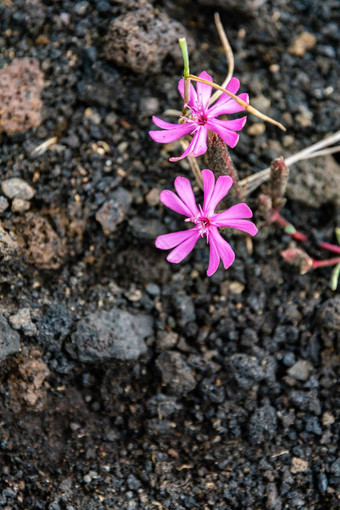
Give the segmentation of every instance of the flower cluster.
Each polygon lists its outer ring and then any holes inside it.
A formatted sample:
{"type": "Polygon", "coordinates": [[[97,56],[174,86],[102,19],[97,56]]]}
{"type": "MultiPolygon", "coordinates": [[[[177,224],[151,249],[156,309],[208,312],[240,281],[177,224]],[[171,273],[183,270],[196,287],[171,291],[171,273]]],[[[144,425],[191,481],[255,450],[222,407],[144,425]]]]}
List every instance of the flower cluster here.
{"type": "MultiPolygon", "coordinates": [[[[257,227],[247,219],[252,217],[252,212],[246,203],[237,204],[222,212],[215,212],[217,206],[226,195],[233,184],[232,178],[228,176],[219,176],[216,182],[213,172],[206,168],[202,173],[204,198],[203,205],[197,206],[192,188],[188,179],[184,177],[177,177],[174,184],[177,194],[169,190],[163,190],[159,198],[163,204],[174,211],[186,217],[184,221],[195,225],[190,229],[158,236],[156,240],[156,247],[164,250],[171,249],[167,257],[168,262],[179,263],[192,251],[196,243],[201,237],[205,237],[210,248],[209,263],[207,273],[208,277],[215,273],[221,260],[226,270],[233,262],[236,256],[229,243],[221,235],[217,229],[226,227],[235,228],[254,236],[257,232],[257,227]]],[[[213,87],[205,83],[197,82],[197,92],[191,83],[189,99],[186,105],[190,110],[190,117],[182,117],[179,124],[168,123],[154,116],[153,121],[162,130],[158,131],[150,131],[150,135],[156,142],[165,143],[173,142],[186,135],[194,135],[188,147],[180,157],[171,158],[170,161],[177,161],[187,156],[194,157],[204,154],[207,150],[207,139],[209,130],[218,134],[228,146],[233,147],[238,143],[239,135],[235,132],[241,130],[246,121],[246,117],[232,120],[219,120],[217,116],[238,112],[245,109],[231,97],[225,94],[220,97],[215,104],[209,107],[209,103],[213,87]]],[[[239,90],[240,84],[238,79],[232,78],[227,86],[227,90],[234,94],[239,90]]],[[[203,71],[198,77],[212,82],[211,76],[203,71]]],[[[179,83],[179,91],[184,100],[184,78],[179,83]]],[[[238,98],[249,103],[248,94],[239,94],[238,98]]]]}

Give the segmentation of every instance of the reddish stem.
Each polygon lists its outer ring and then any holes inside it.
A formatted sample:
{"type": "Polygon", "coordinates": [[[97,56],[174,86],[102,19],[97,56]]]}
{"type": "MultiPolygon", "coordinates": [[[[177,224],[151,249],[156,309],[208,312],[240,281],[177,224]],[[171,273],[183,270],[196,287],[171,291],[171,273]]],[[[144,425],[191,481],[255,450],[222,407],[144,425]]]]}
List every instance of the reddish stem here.
{"type": "Polygon", "coordinates": [[[312,268],[313,269],[321,267],[325,267],[333,265],[340,263],[340,257],[334,257],[336,258],[325,260],[317,260],[313,259],[312,268]]]}
{"type": "Polygon", "coordinates": [[[308,241],[308,237],[302,233],[296,230],[294,226],[291,224],[284,218],[280,215],[279,211],[277,211],[273,210],[270,216],[270,221],[278,224],[284,228],[287,234],[288,233],[294,239],[302,242],[306,242],[308,241]]]}
{"type": "MultiPolygon", "coordinates": [[[[292,238],[301,242],[305,242],[309,241],[308,237],[304,234],[296,230],[294,226],[288,222],[285,218],[283,218],[278,210],[273,210],[269,218],[271,222],[276,223],[283,227],[286,233],[290,235],[292,238]]],[[[335,253],[340,254],[340,246],[325,242],[319,242],[317,244],[319,248],[327,250],[335,253]]]]}
{"type": "Polygon", "coordinates": [[[319,247],[332,252],[340,254],[340,246],[334,245],[330,243],[325,242],[322,242],[318,243],[318,245],[319,247]]]}

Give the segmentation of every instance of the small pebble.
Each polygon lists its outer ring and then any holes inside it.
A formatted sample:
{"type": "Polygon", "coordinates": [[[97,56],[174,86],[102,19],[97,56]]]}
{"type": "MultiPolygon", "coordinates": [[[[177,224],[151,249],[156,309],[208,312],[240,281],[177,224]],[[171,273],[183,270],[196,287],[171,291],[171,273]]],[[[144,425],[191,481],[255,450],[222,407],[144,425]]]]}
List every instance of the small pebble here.
{"type": "Polygon", "coordinates": [[[303,32],[297,36],[293,41],[292,45],[289,47],[288,52],[293,55],[300,57],[304,56],[305,52],[315,47],[316,41],[316,37],[312,34],[308,32],[303,32]]]}
{"type": "Polygon", "coordinates": [[[251,136],[257,136],[261,135],[265,132],[266,128],[265,124],[261,122],[257,122],[252,125],[247,129],[247,133],[251,136]]]}
{"type": "Polygon", "coordinates": [[[33,198],[35,192],[32,186],[25,181],[19,178],[11,178],[6,180],[2,181],[1,188],[5,196],[11,199],[18,198],[25,200],[29,200],[33,198]]]}
{"type": "Polygon", "coordinates": [[[149,116],[154,114],[158,112],[160,108],[160,106],[159,99],[155,97],[148,97],[150,98],[145,98],[141,99],[140,104],[140,108],[141,110],[144,114],[149,116]]]}
{"type": "Polygon", "coordinates": [[[289,368],[288,373],[289,375],[295,379],[302,381],[304,381],[308,380],[310,374],[313,370],[313,366],[309,362],[301,360],[297,361],[294,365],[289,368]]]}
{"type": "Polygon", "coordinates": [[[329,427],[331,425],[335,422],[335,419],[333,415],[327,412],[325,412],[322,416],[322,423],[325,427],[329,427]]]}
{"type": "Polygon", "coordinates": [[[292,465],[290,471],[294,474],[301,472],[306,472],[309,467],[309,465],[307,461],[297,457],[293,457],[292,460],[292,465]]]}
{"type": "Polygon", "coordinates": [[[160,194],[161,190],[158,188],[154,188],[150,190],[146,196],[146,200],[147,204],[151,206],[155,206],[159,204],[160,202],[160,194]]]}
{"type": "Polygon", "coordinates": [[[149,295],[154,296],[156,296],[160,294],[160,287],[156,284],[151,282],[146,285],[145,289],[149,295]]]}
{"type": "Polygon", "coordinates": [[[0,213],[4,212],[7,208],[8,208],[9,204],[8,200],[3,196],[0,196],[0,213]]]}
{"type": "Polygon", "coordinates": [[[29,210],[31,205],[29,201],[21,198],[17,198],[17,197],[13,199],[12,206],[12,211],[20,213],[21,212],[25,212],[29,210]]]}

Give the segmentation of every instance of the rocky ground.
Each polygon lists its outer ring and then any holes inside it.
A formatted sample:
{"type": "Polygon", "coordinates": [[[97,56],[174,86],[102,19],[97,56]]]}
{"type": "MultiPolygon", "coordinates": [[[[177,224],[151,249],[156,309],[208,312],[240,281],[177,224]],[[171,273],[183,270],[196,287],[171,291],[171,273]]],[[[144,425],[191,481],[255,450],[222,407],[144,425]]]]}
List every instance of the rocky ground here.
{"type": "MultiPolygon", "coordinates": [[[[181,106],[176,86],[183,69],[176,42],[179,35],[188,37],[192,72],[208,71],[220,84],[226,75],[226,63],[212,17],[218,9],[235,53],[235,72],[253,105],[285,124],[286,133],[251,116],[232,156],[242,178],[267,166],[274,157],[292,154],[339,129],[339,13],[337,1],[291,0],[188,0],[176,1],[97,0],[79,1],[1,0],[0,5],[0,196],[0,357],[1,367],[0,390],[0,508],[9,509],[77,510],[282,509],[314,510],[339,508],[339,482],[340,472],[337,385],[340,297],[329,289],[330,268],[302,276],[279,255],[293,241],[278,228],[263,227],[250,245],[243,236],[229,235],[238,258],[230,269],[206,278],[208,251],[203,241],[182,265],[170,265],[153,243],[158,234],[180,229],[180,219],[159,204],[159,190],[172,187],[176,174],[190,176],[188,162],[171,163],[167,160],[181,151],[178,144],[162,146],[150,140],[151,116],[181,106]]],[[[339,225],[339,167],[335,157],[306,161],[293,167],[284,216],[313,239],[335,242],[334,228],[339,225]]],[[[311,242],[305,249],[316,258],[325,257],[311,242]]],[[[248,202],[255,208],[256,192],[248,202]]]]}

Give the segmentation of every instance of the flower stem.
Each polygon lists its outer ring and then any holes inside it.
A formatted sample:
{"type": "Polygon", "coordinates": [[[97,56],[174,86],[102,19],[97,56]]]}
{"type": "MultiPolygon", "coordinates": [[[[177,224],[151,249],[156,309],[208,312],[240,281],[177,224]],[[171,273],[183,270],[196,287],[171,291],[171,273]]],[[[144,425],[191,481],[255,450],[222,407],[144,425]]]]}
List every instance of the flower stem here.
{"type": "Polygon", "coordinates": [[[183,111],[186,110],[186,106],[190,99],[190,81],[189,77],[190,73],[189,64],[189,59],[188,52],[187,43],[185,38],[180,38],[179,41],[184,63],[184,75],[183,73],[184,79],[184,107],[183,111]]]}
{"type": "Polygon", "coordinates": [[[285,233],[289,234],[293,239],[303,242],[307,242],[308,241],[308,237],[302,233],[296,230],[294,226],[291,224],[284,218],[280,215],[279,211],[275,210],[271,213],[270,217],[270,221],[278,224],[284,228],[285,233]]]}
{"type": "MultiPolygon", "coordinates": [[[[289,234],[292,238],[301,242],[308,242],[309,238],[304,234],[295,229],[295,227],[284,218],[280,215],[279,211],[273,210],[269,218],[270,222],[279,224],[284,229],[285,233],[289,234]]],[[[316,244],[319,248],[336,253],[340,255],[340,246],[325,242],[320,242],[316,244]]]]}

